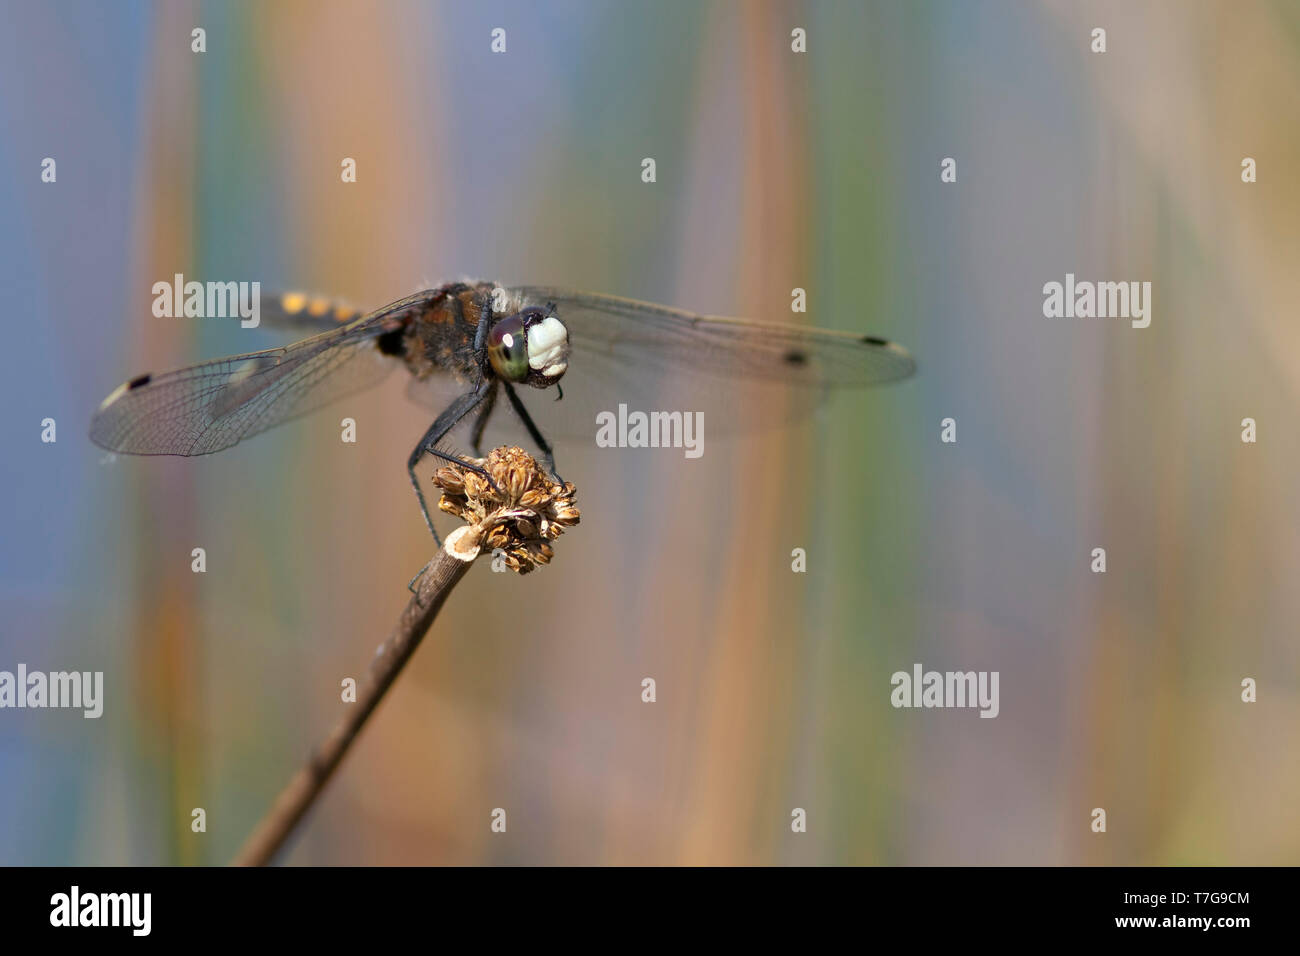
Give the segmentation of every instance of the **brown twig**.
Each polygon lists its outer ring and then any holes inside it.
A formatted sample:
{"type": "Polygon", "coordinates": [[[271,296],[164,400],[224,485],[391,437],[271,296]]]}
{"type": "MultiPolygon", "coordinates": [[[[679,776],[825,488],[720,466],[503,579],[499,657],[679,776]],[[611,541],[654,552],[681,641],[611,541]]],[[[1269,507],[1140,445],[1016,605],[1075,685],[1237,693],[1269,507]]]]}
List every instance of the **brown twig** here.
{"type": "Polygon", "coordinates": [[[234,859],[234,865],[259,866],[270,862],[323,789],[363,726],[422,640],[451,590],[472,566],[441,549],[420,580],[419,586],[389,638],[381,647],[372,663],[366,683],[358,689],[357,700],[281,793],[234,859]]]}
{"type": "Polygon", "coordinates": [[[327,784],[361,730],[420,643],[449,594],[479,555],[499,548],[506,565],[522,574],[550,560],[552,553],[549,543],[579,519],[572,484],[561,487],[547,479],[530,456],[516,448],[497,449],[478,461],[494,479],[488,483],[479,474],[456,466],[440,469],[434,479],[444,492],[439,508],[471,522],[450,534],[419,580],[419,585],[391,634],[377,652],[355,703],[285,788],[237,854],[232,865],[262,866],[274,858],[327,784]]]}

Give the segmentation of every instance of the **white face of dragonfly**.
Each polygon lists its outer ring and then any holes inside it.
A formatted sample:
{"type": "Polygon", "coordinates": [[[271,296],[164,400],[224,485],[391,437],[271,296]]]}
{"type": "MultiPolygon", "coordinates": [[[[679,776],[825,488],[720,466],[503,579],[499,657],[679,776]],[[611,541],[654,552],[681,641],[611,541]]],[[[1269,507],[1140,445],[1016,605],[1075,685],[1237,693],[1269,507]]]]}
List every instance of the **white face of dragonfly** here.
{"type": "Polygon", "coordinates": [[[527,328],[527,342],[528,360],[530,368],[552,381],[558,380],[566,371],[569,346],[567,329],[561,321],[554,316],[548,316],[527,328]]]}

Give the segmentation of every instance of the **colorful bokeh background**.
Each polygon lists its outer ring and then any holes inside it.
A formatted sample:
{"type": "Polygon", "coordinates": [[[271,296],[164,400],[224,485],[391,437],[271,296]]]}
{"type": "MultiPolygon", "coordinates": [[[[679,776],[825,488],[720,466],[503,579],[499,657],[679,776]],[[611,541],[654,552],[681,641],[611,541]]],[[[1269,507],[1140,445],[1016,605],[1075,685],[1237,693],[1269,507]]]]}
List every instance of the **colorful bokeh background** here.
{"type": "Polygon", "coordinates": [[[0,864],[224,864],[341,709],[339,681],[362,673],[407,599],[406,582],[431,553],[402,464],[429,420],[398,381],[204,460],[106,458],[84,436],[97,403],[126,377],[284,341],[225,321],[153,318],[150,286],[173,275],[326,291],[373,306],[458,275],[591,289],[694,309],[873,333],[909,346],[921,371],[906,384],[838,396],[809,424],[711,444],[703,458],[561,445],[584,515],[548,569],[525,578],[472,570],[283,859],[291,864],[1293,864],[1300,861],[1298,400],[1300,396],[1300,6],[1293,2],[471,3],[1,2],[0,37],[1,448],[0,669],[104,670],[106,713],[0,710],[0,864]],[[1000,672],[1000,715],[890,707],[890,674],[916,664],[1000,672]],[[1153,324],[1043,318],[1041,288],[1065,277],[1153,282],[1153,324]],[[342,416],[359,421],[359,443],[339,443],[342,416]],[[809,313],[790,313],[792,288],[808,289],[809,313]],[[358,183],[340,182],[341,158],[357,159],[358,183]],[[958,182],[940,183],[942,158],[958,160],[958,182]],[[1107,548],[1108,572],[1090,573],[1093,547],[1107,548]],[[943,418],[957,419],[957,444],[939,442],[943,418]],[[57,184],[39,181],[45,156],[57,158],[57,184]],[[808,811],[808,833],[791,833],[792,808],[808,811]],[[1107,809],[1108,832],[1090,832],[1092,808],[1107,809]],[[1244,677],[1259,681],[1258,703],[1240,701],[1244,677]],[[495,807],[507,809],[508,833],[489,832],[495,807]],[[192,548],[206,548],[207,573],[191,573],[192,548]],[[1257,420],[1258,443],[1239,440],[1244,417],[1257,420]],[[791,573],[793,548],[807,549],[807,573],[791,573]],[[191,833],[192,808],[206,809],[207,833],[191,833]],[[1241,182],[1245,156],[1258,161],[1258,183],[1241,182]],[[641,702],[642,678],[657,680],[657,703],[641,702]],[[1089,51],[1096,26],[1107,29],[1107,53],[1089,51]],[[645,156],[657,159],[657,183],[640,181],[645,156]],[[507,53],[490,52],[493,28],[506,29],[507,53]],[[793,28],[807,29],[807,53],[791,52],[793,28]],[[45,417],[57,420],[57,443],[39,441],[45,417]],[[206,53],[191,53],[192,28],[206,29],[206,53]]]}

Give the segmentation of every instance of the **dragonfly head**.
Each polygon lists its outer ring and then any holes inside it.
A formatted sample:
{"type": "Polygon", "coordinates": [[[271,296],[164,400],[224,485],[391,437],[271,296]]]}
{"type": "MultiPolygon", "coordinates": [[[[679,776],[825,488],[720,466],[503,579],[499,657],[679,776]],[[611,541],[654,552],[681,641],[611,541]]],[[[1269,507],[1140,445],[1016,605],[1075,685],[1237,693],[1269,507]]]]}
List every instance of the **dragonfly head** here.
{"type": "Polygon", "coordinates": [[[540,388],[546,388],[557,383],[566,371],[569,348],[568,331],[552,309],[530,307],[498,320],[488,334],[487,348],[489,360],[496,374],[508,382],[525,383],[540,388]]]}

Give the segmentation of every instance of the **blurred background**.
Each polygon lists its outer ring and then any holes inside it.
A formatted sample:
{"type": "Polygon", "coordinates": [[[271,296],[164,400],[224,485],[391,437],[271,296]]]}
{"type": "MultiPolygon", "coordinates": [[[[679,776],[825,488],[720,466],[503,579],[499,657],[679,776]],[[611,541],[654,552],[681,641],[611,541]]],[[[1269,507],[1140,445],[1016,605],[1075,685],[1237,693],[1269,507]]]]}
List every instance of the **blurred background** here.
{"type": "Polygon", "coordinates": [[[394,376],[384,386],[205,459],[108,459],[84,437],[97,403],[127,377],[286,341],[230,321],[154,318],[151,285],[174,276],[326,291],[372,307],[457,276],[577,287],[703,311],[866,332],[903,342],[921,365],[909,383],[836,397],[807,425],[709,445],[705,457],[560,446],[584,516],[548,568],[525,578],[472,570],[283,859],[291,864],[1293,864],[1300,861],[1298,432],[1300,271],[1300,7],[1291,2],[485,3],[4,3],[0,45],[0,284],[5,292],[0,669],[104,671],[105,712],[0,710],[0,864],[224,864],[341,710],[340,680],[361,675],[408,598],[405,584],[432,550],[404,475],[404,458],[431,420],[394,376]],[[1153,282],[1153,323],[1044,319],[1042,286],[1065,277],[1153,282]],[[891,673],[926,669],[1000,671],[1000,715],[890,707],[891,673]],[[342,416],[358,421],[357,445],[338,441],[342,416]],[[792,288],[808,289],[808,314],[790,314],[792,288]],[[1259,680],[1259,703],[1240,702],[1242,678],[1259,680]],[[1092,548],[1107,548],[1108,573],[1090,573],[1092,548]],[[1092,807],[1107,809],[1108,833],[1090,832],[1092,807]],[[57,159],[57,184],[40,182],[42,158],[57,159]],[[940,183],[942,158],[957,159],[957,183],[940,183]],[[1244,417],[1258,421],[1258,444],[1240,442],[1244,417]],[[791,833],[792,808],[808,811],[808,833],[791,833]],[[357,160],[357,183],[339,181],[343,157],[357,160]],[[957,420],[957,444],[939,443],[945,417],[957,420]],[[488,828],[495,807],[507,809],[508,834],[488,828]],[[656,158],[657,183],[641,183],[642,158],[656,158]],[[1258,161],[1258,183],[1240,181],[1245,156],[1258,161]],[[657,703],[641,703],[642,678],[657,680],[657,703]],[[792,549],[807,549],[807,573],[791,573],[792,549]],[[1089,52],[1096,26],[1107,29],[1107,53],[1089,52]],[[207,573],[191,573],[192,548],[206,549],[207,573]],[[807,53],[790,52],[793,28],[807,30],[807,53]],[[45,417],[57,420],[57,443],[39,441],[45,417]],[[190,832],[194,807],[207,811],[207,833],[190,832]]]}

